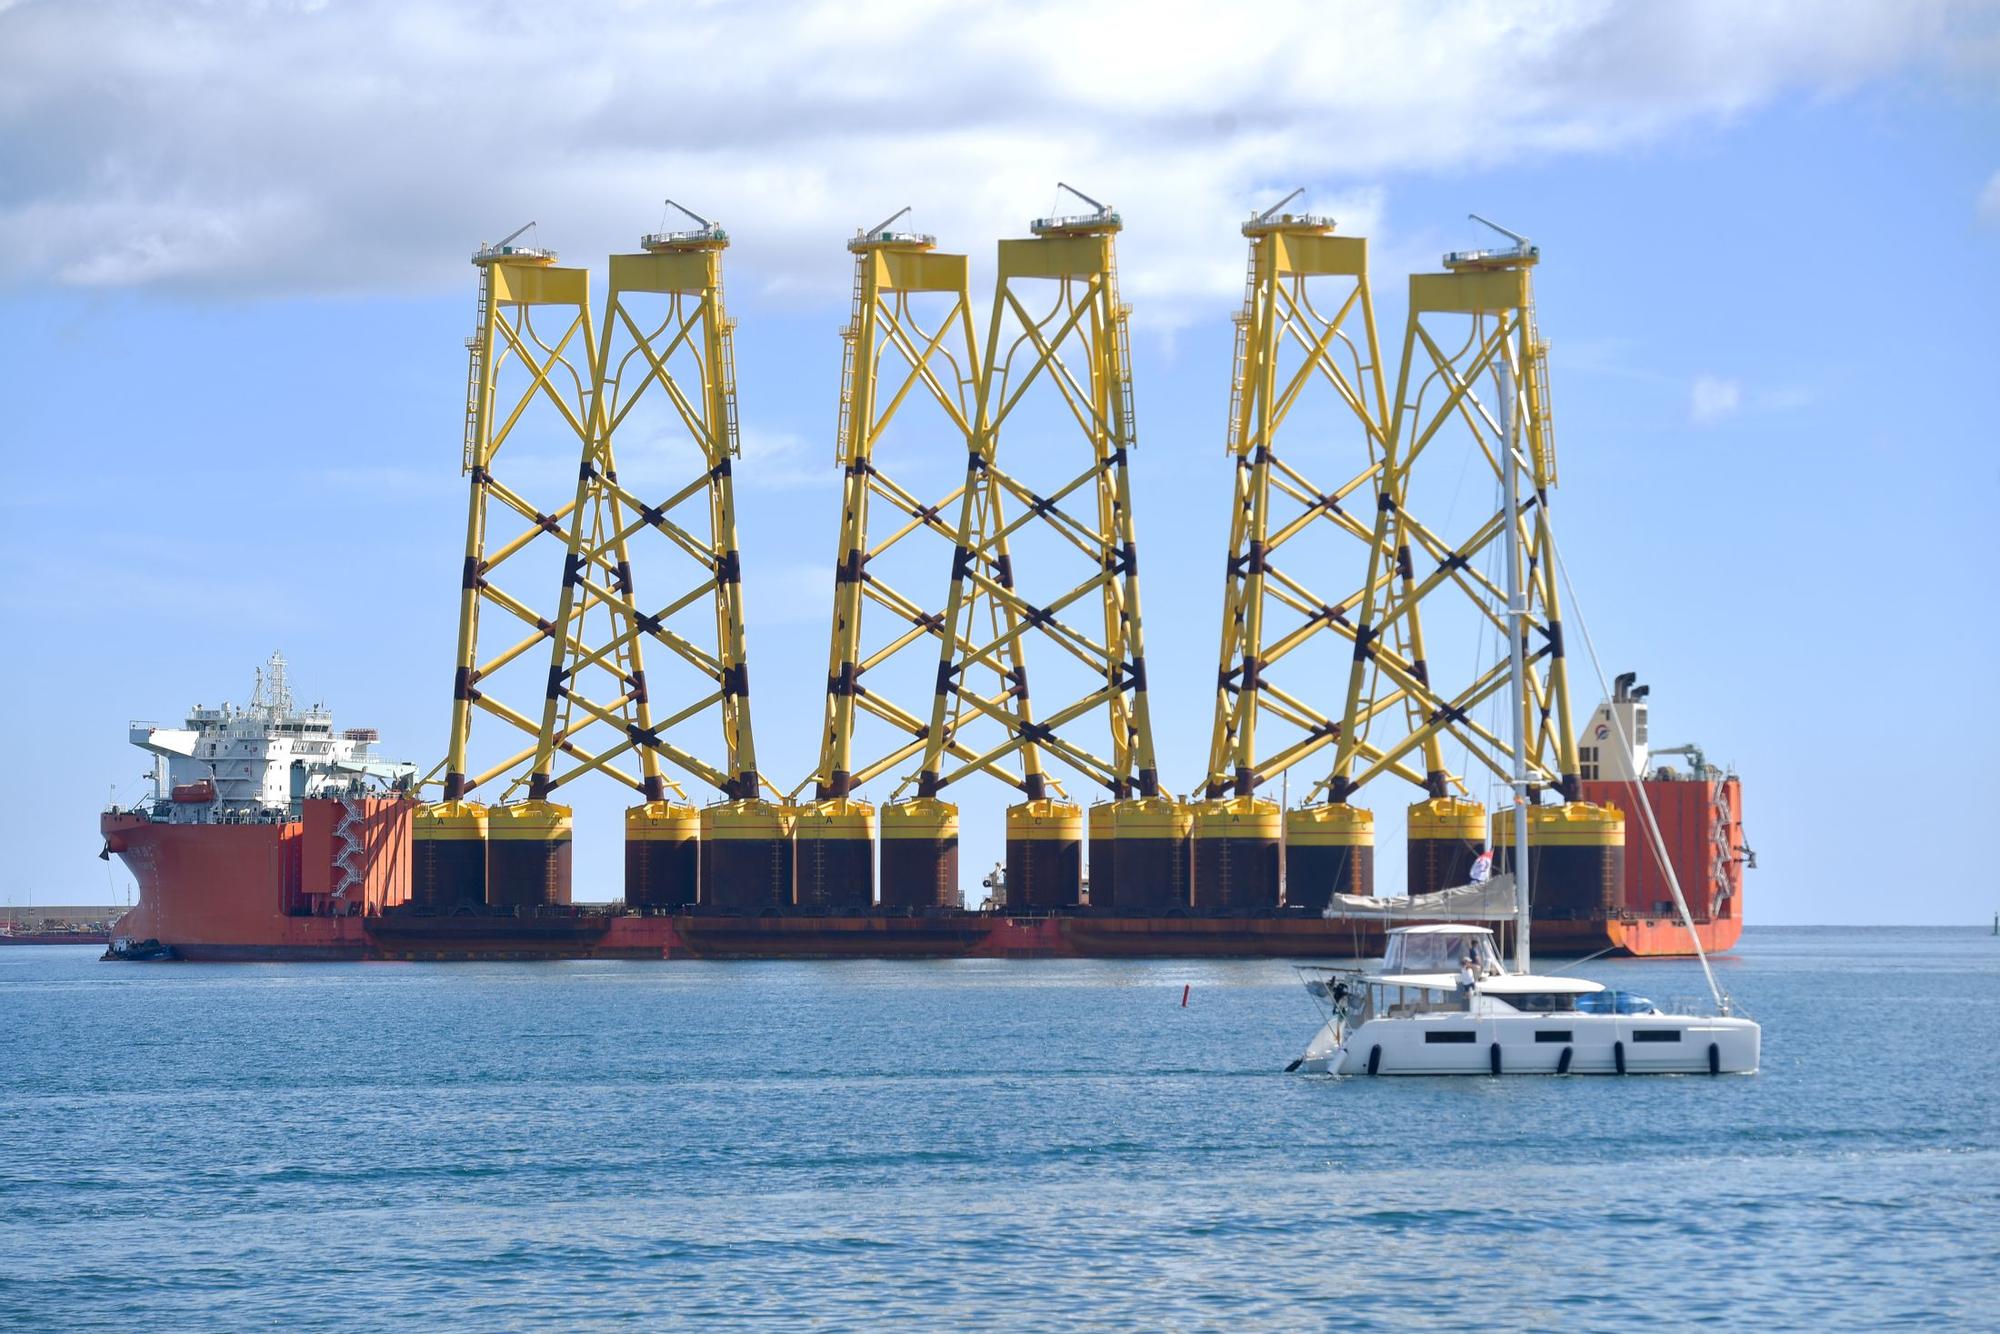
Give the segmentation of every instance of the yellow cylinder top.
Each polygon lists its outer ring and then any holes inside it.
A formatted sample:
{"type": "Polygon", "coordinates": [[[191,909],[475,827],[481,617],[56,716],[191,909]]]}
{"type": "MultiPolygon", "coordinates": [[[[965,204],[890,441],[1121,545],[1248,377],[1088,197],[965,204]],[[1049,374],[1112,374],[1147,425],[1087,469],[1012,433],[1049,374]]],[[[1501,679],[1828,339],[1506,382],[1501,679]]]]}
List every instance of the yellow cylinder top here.
{"type": "Polygon", "coordinates": [[[1304,846],[1332,846],[1341,847],[1372,846],[1374,842],[1374,817],[1372,811],[1340,803],[1329,803],[1293,809],[1285,814],[1284,820],[1287,842],[1304,846]]]}
{"type": "Polygon", "coordinates": [[[1267,837],[1274,842],[1279,838],[1283,813],[1275,801],[1253,796],[1233,796],[1204,801],[1194,806],[1193,835],[1196,839],[1228,837],[1267,837]]]}
{"type": "Polygon", "coordinates": [[[789,807],[759,799],[726,802],[702,808],[700,818],[701,839],[708,840],[782,840],[790,838],[796,813],[789,807]]]}
{"type": "MultiPolygon", "coordinates": [[[[1563,805],[1529,807],[1529,841],[1532,846],[1614,847],[1624,845],[1625,816],[1617,807],[1583,802],[1571,802],[1563,805]]],[[[1494,812],[1491,821],[1494,846],[1511,846],[1513,841],[1513,821],[1511,809],[1494,812]]]]}
{"type": "Polygon", "coordinates": [[[1119,803],[1107,801],[1093,805],[1088,810],[1088,825],[1092,840],[1111,837],[1115,833],[1119,812],[1119,803]]]}
{"type": "Polygon", "coordinates": [[[1194,808],[1165,795],[1149,798],[1131,799],[1115,803],[1115,834],[1119,839],[1138,838],[1186,838],[1190,834],[1194,819],[1194,808]]]}
{"type": "Polygon", "coordinates": [[[1407,826],[1409,836],[1420,838],[1459,838],[1474,842],[1484,839],[1488,815],[1485,807],[1479,802],[1451,797],[1428,799],[1408,807],[1407,826]]]}
{"type": "Polygon", "coordinates": [[[876,811],[872,803],[848,798],[834,798],[806,804],[796,809],[796,832],[800,836],[864,839],[873,839],[876,825],[876,811]]]}
{"type": "Polygon", "coordinates": [[[657,801],[630,807],[625,812],[627,840],[650,841],[681,841],[698,838],[701,812],[692,805],[666,801],[657,801]]]}
{"type": "Polygon", "coordinates": [[[953,804],[934,798],[918,798],[884,805],[880,813],[882,838],[946,840],[958,838],[958,808],[953,804]]]}
{"type": "Polygon", "coordinates": [[[414,813],[412,835],[416,838],[444,840],[476,840],[486,838],[488,829],[488,807],[476,802],[452,801],[418,806],[414,813]]]}
{"type": "Polygon", "coordinates": [[[1051,797],[1021,802],[1008,808],[1005,821],[1007,838],[1014,839],[1060,841],[1080,841],[1083,836],[1083,814],[1081,807],[1051,797]]]}
{"type": "Polygon", "coordinates": [[[493,806],[488,813],[488,836],[495,840],[563,841],[572,838],[573,812],[569,806],[538,800],[493,806]]]}

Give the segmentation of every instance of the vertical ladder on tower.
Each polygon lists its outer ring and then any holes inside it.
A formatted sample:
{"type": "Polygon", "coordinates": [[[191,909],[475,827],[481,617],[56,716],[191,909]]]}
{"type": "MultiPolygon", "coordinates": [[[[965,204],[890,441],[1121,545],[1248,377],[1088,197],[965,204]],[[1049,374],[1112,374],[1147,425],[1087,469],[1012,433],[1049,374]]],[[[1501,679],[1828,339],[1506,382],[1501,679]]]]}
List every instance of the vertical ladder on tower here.
{"type": "Polygon", "coordinates": [[[1117,448],[1137,445],[1130,358],[1129,319],[1131,306],[1120,303],[1115,248],[1107,260],[1105,279],[1107,300],[1115,325],[1116,362],[1113,367],[1119,400],[1121,436],[1115,443],[1117,448]]]}
{"type": "Polygon", "coordinates": [[[715,371],[723,399],[723,421],[724,443],[731,458],[740,457],[736,372],[733,335],[738,321],[723,313],[725,309],[722,279],[717,273],[714,290],[714,304],[718,317],[718,365],[715,371]]]}
{"type": "Polygon", "coordinates": [[[1231,390],[1226,436],[1226,452],[1234,456],[1240,449],[1249,331],[1256,295],[1257,254],[1253,246],[1248,262],[1242,310],[1234,317],[1235,337],[1232,361],[1231,390]]]}
{"type": "Polygon", "coordinates": [[[1550,485],[1557,484],[1557,460],[1551,401],[1548,362],[1549,343],[1540,336],[1532,307],[1527,314],[1525,333],[1529,352],[1533,390],[1532,412],[1540,451],[1538,480],[1550,485]]]}
{"type": "Polygon", "coordinates": [[[842,370],[840,380],[836,445],[836,462],[844,463],[849,441],[854,392],[857,346],[860,335],[865,294],[863,268],[857,263],[851,299],[850,321],[840,332],[843,344],[842,370]]]}
{"type": "Polygon", "coordinates": [[[468,381],[464,430],[462,473],[469,473],[474,465],[478,449],[478,411],[483,382],[483,346],[491,293],[491,272],[489,267],[481,266],[480,273],[474,335],[466,340],[469,357],[468,381]]]}

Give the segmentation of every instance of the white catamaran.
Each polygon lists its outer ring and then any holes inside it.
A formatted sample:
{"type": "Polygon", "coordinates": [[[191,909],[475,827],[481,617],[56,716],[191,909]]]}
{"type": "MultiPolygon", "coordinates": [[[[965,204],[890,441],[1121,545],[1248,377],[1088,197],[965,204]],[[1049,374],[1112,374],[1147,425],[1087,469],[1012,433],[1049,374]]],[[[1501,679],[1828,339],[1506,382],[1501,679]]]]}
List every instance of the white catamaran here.
{"type": "MultiPolygon", "coordinates": [[[[1463,887],[1402,898],[1334,894],[1325,915],[1428,922],[1389,930],[1380,970],[1305,968],[1306,985],[1328,1017],[1291,1070],[1340,1075],[1417,1075],[1754,1073],[1759,1066],[1761,1033],[1755,1021],[1735,1015],[1706,957],[1642,784],[1637,804],[1714,998],[1714,1014],[1664,1013],[1642,998],[1574,977],[1533,974],[1531,967],[1531,856],[1514,856],[1513,873],[1463,887]],[[1490,927],[1468,923],[1509,920],[1516,926],[1513,969],[1504,967],[1490,927]]],[[[1524,587],[1519,476],[1523,469],[1515,426],[1519,417],[1513,365],[1500,363],[1499,437],[1508,456],[1501,467],[1508,524],[1506,583],[1512,734],[1513,849],[1529,849],[1530,774],[1527,756],[1524,632],[1529,607],[1524,587]]],[[[1613,710],[1612,720],[1623,734],[1624,719],[1613,710]]],[[[1578,608],[1576,622],[1591,645],[1578,608]]]]}

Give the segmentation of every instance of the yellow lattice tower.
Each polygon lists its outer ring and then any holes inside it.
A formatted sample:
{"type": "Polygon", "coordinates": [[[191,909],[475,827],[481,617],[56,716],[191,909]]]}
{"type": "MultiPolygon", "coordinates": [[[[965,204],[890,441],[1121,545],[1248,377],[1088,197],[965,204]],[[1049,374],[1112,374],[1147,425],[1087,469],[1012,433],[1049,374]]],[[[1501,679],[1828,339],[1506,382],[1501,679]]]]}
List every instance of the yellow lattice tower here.
{"type": "Polygon", "coordinates": [[[751,720],[732,467],[738,451],[732,324],[723,301],[722,256],[729,239],[721,227],[690,213],[696,227],[646,236],[642,253],[614,256],[596,361],[599,370],[589,446],[577,474],[573,511],[586,519],[573,525],[564,563],[556,626],[530,788],[541,799],[588,772],[605,772],[638,793],[642,803],[628,812],[627,902],[645,908],[679,908],[696,901],[692,834],[698,826],[711,845],[700,884],[716,904],[761,907],[790,902],[789,855],[782,812],[761,799],[751,720]],[[695,815],[685,804],[668,801],[667,767],[692,777],[726,800],[695,815]],[[634,566],[650,588],[667,590],[641,598],[634,566]],[[625,441],[623,479],[615,445],[625,441]],[[711,727],[706,738],[676,740],[711,727]]]}
{"type": "Polygon", "coordinates": [[[1008,811],[1007,903],[1016,908],[1065,907],[1079,901],[1083,813],[1057,797],[1042,764],[1050,756],[1105,790],[1115,802],[1161,801],[1149,718],[1128,461],[1134,442],[1125,306],[1118,300],[1114,240],[1121,223],[1114,212],[1080,195],[1094,212],[1036,221],[1033,238],[1000,242],[996,293],[980,370],[977,428],[969,451],[935,693],[918,784],[924,799],[975,773],[990,773],[1018,788],[1027,800],[1008,811]],[[1080,679],[1081,695],[1039,715],[1031,703],[1027,643],[1032,638],[1058,666],[1040,668],[1053,679],[1080,679]],[[1011,428],[1016,438],[1033,430],[1037,449],[1014,448],[1010,457],[1056,467],[1057,484],[1037,490],[1001,462],[1000,440],[1011,428]],[[1007,688],[989,696],[979,688],[980,674],[1012,661],[1007,688]],[[1085,725],[1100,713],[1108,727],[1108,752],[1101,756],[1084,738],[1085,725]],[[1021,589],[1022,563],[1048,561],[1035,583],[1050,595],[1032,598],[1021,589]],[[1086,576],[1068,587],[1052,571],[1064,559],[1086,576]],[[1034,394],[1046,419],[1022,409],[1034,394]]]}
{"type": "MultiPolygon", "coordinates": [[[[1557,480],[1545,346],[1537,333],[1531,277],[1540,251],[1510,232],[1512,246],[1446,255],[1445,273],[1413,275],[1387,463],[1366,587],[1371,593],[1356,616],[1356,641],[1331,788],[1337,802],[1385,774],[1400,776],[1427,794],[1411,811],[1410,888],[1418,892],[1464,882],[1467,863],[1485,838],[1485,808],[1464,796],[1465,782],[1432,757],[1420,776],[1405,761],[1454,742],[1497,783],[1512,783],[1513,725],[1484,725],[1476,711],[1504,703],[1510,675],[1509,599],[1505,582],[1480,569],[1482,559],[1505,555],[1509,523],[1520,533],[1522,642],[1527,681],[1520,720],[1529,786],[1516,799],[1533,802],[1546,792],[1574,799],[1578,775],[1547,499],[1557,480]],[[1444,457],[1443,440],[1466,442],[1504,499],[1497,510],[1460,537],[1440,533],[1411,513],[1411,487],[1430,459],[1457,469],[1459,457],[1444,457]],[[1413,623],[1421,607],[1433,628],[1450,611],[1499,643],[1497,653],[1481,656],[1468,676],[1446,685],[1437,660],[1422,664],[1397,649],[1393,636],[1413,623]],[[1382,731],[1398,715],[1412,721],[1390,737],[1382,731]],[[1402,565],[1403,578],[1387,577],[1391,562],[1402,565]]],[[[1601,816],[1577,804],[1557,821],[1536,818],[1529,840],[1594,847],[1609,838],[1616,811],[1601,816]]],[[[1560,893],[1562,877],[1537,874],[1538,895],[1560,893]]]]}
{"type": "MultiPolygon", "coordinates": [[[[1284,814],[1258,791],[1294,766],[1331,747],[1342,731],[1332,665],[1308,656],[1315,647],[1340,649],[1336,661],[1349,659],[1363,590],[1331,598],[1312,588],[1323,568],[1349,569],[1345,556],[1373,543],[1387,431],[1384,382],[1363,238],[1337,236],[1332,218],[1280,212],[1300,191],[1243,224],[1250,255],[1244,302],[1237,324],[1227,440],[1236,470],[1209,769],[1195,814],[1196,905],[1214,909],[1266,909],[1279,904],[1279,822],[1284,819],[1288,904],[1317,911],[1333,892],[1367,892],[1372,880],[1373,824],[1367,811],[1312,806],[1284,814]],[[1311,479],[1306,471],[1327,454],[1345,480],[1328,490],[1311,479]]],[[[1422,672],[1421,626],[1414,612],[1397,626],[1399,646],[1422,672]]]]}
{"type": "MultiPolygon", "coordinates": [[[[539,724],[528,711],[501,698],[501,686],[522,701],[541,694],[530,669],[507,670],[556,633],[555,623],[532,606],[534,553],[552,555],[551,545],[573,542],[576,506],[540,508],[524,494],[534,488],[502,480],[503,460],[577,446],[589,450],[594,346],[586,270],[556,267],[554,251],[514,244],[526,226],[496,245],[482,246],[472,258],[480,273],[478,324],[471,340],[463,466],[470,481],[448,753],[443,766],[443,801],[420,812],[416,827],[415,896],[420,904],[442,908],[482,903],[509,907],[567,899],[568,825],[551,811],[510,806],[487,807],[467,799],[476,789],[518,769],[535,754],[539,724]],[[470,761],[475,716],[483,712],[521,733],[528,744],[475,772],[470,761]],[[522,623],[529,633],[494,654],[481,658],[481,612],[488,607],[522,623]],[[496,520],[518,525],[503,541],[488,529],[496,520]],[[501,581],[517,573],[523,581],[510,593],[501,581]]],[[[531,461],[515,471],[531,479],[531,461]]]]}
{"type": "MultiPolygon", "coordinates": [[[[854,796],[858,788],[921,752],[928,734],[928,700],[895,679],[898,669],[925,664],[916,687],[927,692],[933,676],[928,666],[946,622],[932,583],[956,538],[963,483],[933,502],[893,477],[880,452],[896,429],[921,439],[920,459],[937,455],[936,443],[952,441],[968,452],[975,433],[977,358],[965,256],[935,252],[933,236],[893,229],[907,209],[858,234],[847,244],[855,263],[852,313],[844,340],[837,453],[843,474],[841,525],[836,557],[825,718],[812,802],[800,808],[795,845],[800,904],[831,908],[864,907],[873,901],[874,807],[854,796]],[[875,743],[856,758],[857,730],[875,743]]],[[[932,797],[886,808],[882,904],[886,909],[957,905],[956,807],[932,797]]],[[[1004,689],[1017,660],[1011,646],[992,667],[997,689],[1004,689]]],[[[995,574],[1007,550],[1002,543],[988,565],[995,574]]],[[[967,759],[971,753],[953,740],[948,753],[967,759]]]]}

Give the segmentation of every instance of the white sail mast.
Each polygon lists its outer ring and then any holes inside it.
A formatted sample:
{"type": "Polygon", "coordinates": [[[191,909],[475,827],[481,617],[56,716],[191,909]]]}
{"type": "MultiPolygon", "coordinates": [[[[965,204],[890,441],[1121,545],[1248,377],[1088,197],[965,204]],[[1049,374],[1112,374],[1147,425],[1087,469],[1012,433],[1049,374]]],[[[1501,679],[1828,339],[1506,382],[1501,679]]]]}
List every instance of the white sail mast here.
{"type": "Polygon", "coordinates": [[[1516,892],[1516,970],[1524,975],[1531,971],[1531,900],[1527,797],[1529,782],[1526,749],[1524,629],[1527,611],[1523,577],[1519,507],[1519,459],[1516,448],[1517,420],[1514,356],[1515,338],[1510,329],[1499,364],[1500,396],[1499,409],[1500,449],[1507,520],[1507,616],[1510,668],[1509,704],[1512,717],[1513,869],[1516,892]]]}

